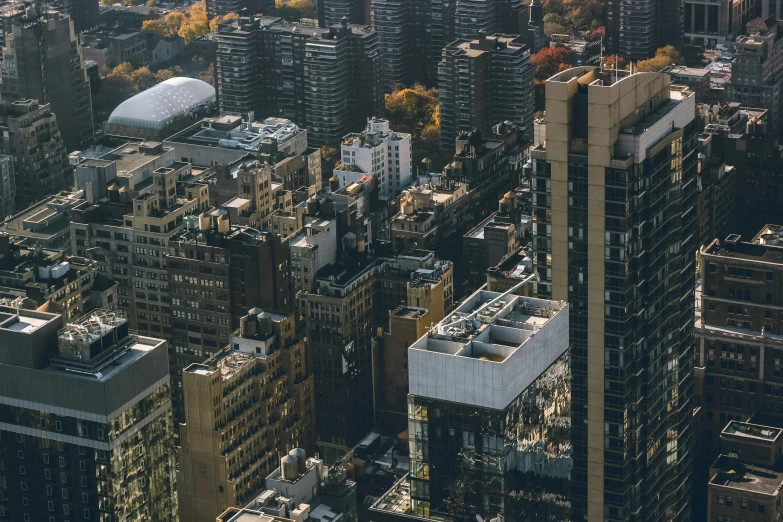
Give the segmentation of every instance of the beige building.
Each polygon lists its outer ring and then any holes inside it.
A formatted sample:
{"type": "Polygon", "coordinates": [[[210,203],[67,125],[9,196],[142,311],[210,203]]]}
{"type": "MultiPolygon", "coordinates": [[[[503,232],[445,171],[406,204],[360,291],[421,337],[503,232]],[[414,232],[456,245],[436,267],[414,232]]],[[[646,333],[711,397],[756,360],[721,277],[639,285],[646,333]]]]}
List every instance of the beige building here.
{"type": "Polygon", "coordinates": [[[657,513],[660,520],[681,521],[690,520],[691,490],[692,378],[689,369],[693,351],[693,279],[697,241],[695,214],[696,135],[694,131],[695,94],[685,87],[672,85],[669,75],[658,73],[630,73],[578,66],[547,79],[545,128],[540,128],[531,154],[532,166],[534,269],[538,275],[537,291],[540,298],[569,301],[573,407],[572,412],[573,462],[572,507],[575,519],[602,522],[627,521],[657,513]]]}
{"type": "MultiPolygon", "coordinates": [[[[154,334],[169,339],[171,335],[168,282],[165,257],[168,252],[168,240],[183,228],[185,216],[199,213],[207,209],[209,194],[208,185],[201,183],[194,183],[184,186],[177,183],[179,176],[189,173],[190,164],[170,163],[150,171],[139,172],[133,189],[120,178],[108,187],[108,199],[98,200],[99,195],[91,196],[88,189],[87,205],[75,211],[71,223],[71,251],[80,256],[88,257],[98,262],[98,273],[117,280],[119,308],[127,311],[131,327],[144,335],[154,334]]],[[[154,156],[162,152],[159,146],[147,153],[142,152],[144,145],[136,144],[131,152],[123,151],[125,155],[154,156]]],[[[145,157],[144,162],[149,163],[151,159],[145,157]]]]}
{"type": "Polygon", "coordinates": [[[306,448],[311,452],[315,448],[313,379],[306,369],[304,342],[295,336],[294,316],[265,312],[255,308],[241,319],[240,328],[232,337],[229,347],[200,364],[192,364],[183,373],[186,423],[180,425],[179,469],[178,474],[179,514],[181,522],[212,522],[229,507],[243,507],[265,488],[265,478],[279,466],[279,455],[284,454],[291,448],[306,448]]]}

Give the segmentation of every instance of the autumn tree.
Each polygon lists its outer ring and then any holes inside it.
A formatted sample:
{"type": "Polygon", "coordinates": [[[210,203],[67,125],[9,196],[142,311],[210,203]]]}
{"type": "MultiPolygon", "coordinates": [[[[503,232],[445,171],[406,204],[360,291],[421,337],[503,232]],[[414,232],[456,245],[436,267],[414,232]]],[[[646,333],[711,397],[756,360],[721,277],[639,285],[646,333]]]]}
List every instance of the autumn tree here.
{"type": "Polygon", "coordinates": [[[544,19],[544,29],[547,34],[562,33],[570,34],[575,32],[599,28],[602,24],[604,5],[603,0],[542,0],[543,13],[547,13],[544,19]]]}
{"type": "Polygon", "coordinates": [[[539,52],[532,54],[530,58],[535,67],[535,79],[537,83],[541,83],[558,73],[571,67],[568,62],[572,52],[570,49],[560,46],[543,48],[539,52]]]}
{"type": "Polygon", "coordinates": [[[209,33],[220,21],[239,17],[234,13],[230,13],[213,21],[214,25],[208,20],[205,2],[201,1],[192,5],[183,11],[174,11],[163,17],[143,22],[142,29],[160,38],[165,38],[178,35],[184,39],[186,44],[198,37],[209,33]]]}
{"type": "Polygon", "coordinates": [[[317,18],[313,6],[309,0],[275,0],[275,15],[290,21],[299,21],[305,18],[317,18]]]}
{"type": "Polygon", "coordinates": [[[428,89],[419,83],[411,87],[403,88],[398,87],[390,94],[385,94],[385,103],[386,115],[392,129],[398,132],[410,133],[412,137],[413,157],[414,164],[418,164],[423,158],[428,157],[437,165],[439,158],[440,110],[437,89],[428,89]]]}
{"type": "Polygon", "coordinates": [[[612,69],[624,70],[628,68],[628,63],[623,57],[616,55],[612,55],[608,56],[604,56],[602,64],[604,69],[612,69]]]}
{"type": "Polygon", "coordinates": [[[681,54],[671,45],[668,45],[657,50],[654,57],[646,60],[637,61],[635,68],[638,72],[658,72],[670,65],[683,64],[683,59],[681,54]]]}
{"type": "Polygon", "coordinates": [[[226,15],[213,18],[209,23],[210,31],[215,31],[220,23],[226,22],[233,19],[238,19],[239,15],[236,13],[227,13],[226,15]]]}

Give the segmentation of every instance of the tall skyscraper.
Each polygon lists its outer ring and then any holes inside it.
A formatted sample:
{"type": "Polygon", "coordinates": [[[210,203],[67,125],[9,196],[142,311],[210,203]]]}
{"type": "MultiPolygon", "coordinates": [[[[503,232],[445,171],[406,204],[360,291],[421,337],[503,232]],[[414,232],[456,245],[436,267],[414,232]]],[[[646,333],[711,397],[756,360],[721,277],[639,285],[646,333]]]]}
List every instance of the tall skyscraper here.
{"type": "Polygon", "coordinates": [[[234,114],[285,117],[307,128],[309,141],[314,146],[329,145],[336,146],[342,136],[363,126],[367,118],[381,114],[383,107],[382,64],[380,40],[377,33],[368,26],[348,25],[344,20],[338,25],[327,28],[307,28],[287,23],[278,18],[264,17],[258,19],[241,18],[220,25],[216,37],[217,41],[218,101],[221,112],[234,114]]]}
{"type": "Polygon", "coordinates": [[[40,104],[35,100],[22,100],[11,103],[0,101],[0,152],[14,158],[15,190],[15,209],[22,210],[47,196],[69,188],[72,184],[72,169],[68,163],[68,159],[56,116],[52,113],[48,104],[40,104]]]}
{"type": "Polygon", "coordinates": [[[694,129],[695,94],[684,87],[672,85],[668,75],[660,73],[620,74],[580,66],[558,74],[546,82],[546,139],[532,148],[534,268],[539,275],[538,296],[569,301],[573,407],[572,414],[574,455],[573,496],[574,519],[592,521],[683,521],[690,520],[692,443],[692,376],[695,255],[698,235],[695,222],[697,138],[694,129]]]}
{"type": "Polygon", "coordinates": [[[166,341],[136,335],[129,331],[126,319],[118,312],[95,311],[78,322],[62,328],[61,315],[2,307],[0,313],[0,405],[3,479],[0,483],[0,519],[14,521],[41,520],[116,520],[141,517],[151,520],[175,520],[177,515],[175,460],[172,426],[167,347],[166,341]]]}
{"type": "Polygon", "coordinates": [[[77,35],[82,32],[96,27],[99,23],[99,2],[95,0],[64,0],[64,10],[69,15],[73,22],[74,26],[74,30],[77,35]]]}
{"type": "Polygon", "coordinates": [[[307,40],[304,66],[305,104],[307,112],[308,139],[312,146],[336,146],[342,137],[365,124],[367,118],[380,114],[383,109],[382,66],[380,40],[377,33],[369,27],[348,26],[343,19],[342,25],[330,28],[328,32],[307,40]]]}
{"type": "Polygon", "coordinates": [[[365,24],[365,0],[318,0],[318,10],[319,24],[322,28],[341,24],[344,20],[351,24],[365,24]]]}
{"type": "Polygon", "coordinates": [[[414,69],[416,61],[413,55],[415,49],[412,37],[414,23],[411,0],[373,0],[371,6],[371,16],[372,26],[379,35],[382,52],[383,72],[383,86],[385,92],[390,93],[396,85],[407,86],[411,84],[414,76],[418,76],[414,69]]]}
{"type": "Polygon", "coordinates": [[[6,31],[2,67],[3,82],[0,88],[0,96],[5,100],[11,101],[35,99],[41,104],[49,104],[57,119],[67,151],[80,149],[90,144],[93,138],[93,122],[90,86],[70,17],[55,11],[40,11],[34,4],[22,14],[12,17],[10,31],[6,31]]]}
{"type": "Polygon", "coordinates": [[[261,109],[261,94],[260,59],[258,39],[258,22],[250,18],[239,18],[219,25],[215,35],[217,45],[216,58],[218,106],[221,114],[229,114],[242,115],[250,121],[255,120],[251,116],[261,109]]]}
{"type": "Polygon", "coordinates": [[[478,40],[468,41],[457,40],[444,48],[439,68],[439,78],[441,121],[441,148],[444,152],[453,150],[457,136],[461,131],[469,132],[477,129],[487,136],[491,135],[493,125],[507,120],[517,124],[525,138],[532,143],[533,131],[534,92],[533,87],[534,67],[530,61],[530,53],[522,38],[502,35],[487,36],[482,34],[478,40]]]}
{"type": "Polygon", "coordinates": [[[685,0],[609,0],[606,5],[606,47],[608,53],[618,54],[628,59],[637,60],[645,59],[653,56],[658,48],[668,45],[678,45],[683,38],[685,26],[685,0]]]}

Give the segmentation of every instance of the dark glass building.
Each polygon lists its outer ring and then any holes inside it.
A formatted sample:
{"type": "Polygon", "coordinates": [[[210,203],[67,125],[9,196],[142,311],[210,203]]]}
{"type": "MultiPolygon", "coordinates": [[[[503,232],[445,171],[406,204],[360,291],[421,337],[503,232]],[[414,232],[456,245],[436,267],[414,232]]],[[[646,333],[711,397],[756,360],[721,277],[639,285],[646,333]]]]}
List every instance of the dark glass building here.
{"type": "Polygon", "coordinates": [[[138,336],[129,331],[126,319],[118,312],[95,311],[77,324],[70,324],[58,332],[62,323],[60,315],[0,307],[0,471],[0,520],[42,522],[74,520],[120,520],[124,519],[175,520],[177,515],[175,457],[173,442],[167,347],[166,341],[138,336]]]}
{"type": "Polygon", "coordinates": [[[691,518],[692,406],[692,374],[695,256],[698,234],[696,224],[696,163],[697,143],[694,127],[695,94],[685,87],[672,85],[669,75],[658,73],[612,73],[582,66],[560,73],[547,81],[545,142],[536,142],[531,152],[532,162],[534,269],[538,275],[538,296],[569,301],[572,368],[573,503],[574,520],[605,521],[687,521],[691,518]]]}
{"type": "Polygon", "coordinates": [[[415,517],[472,521],[478,516],[486,520],[499,516],[514,522],[541,520],[566,521],[571,517],[570,487],[572,467],[570,433],[570,374],[568,358],[568,306],[564,303],[479,290],[409,349],[409,387],[408,410],[410,466],[410,511],[415,517]]]}

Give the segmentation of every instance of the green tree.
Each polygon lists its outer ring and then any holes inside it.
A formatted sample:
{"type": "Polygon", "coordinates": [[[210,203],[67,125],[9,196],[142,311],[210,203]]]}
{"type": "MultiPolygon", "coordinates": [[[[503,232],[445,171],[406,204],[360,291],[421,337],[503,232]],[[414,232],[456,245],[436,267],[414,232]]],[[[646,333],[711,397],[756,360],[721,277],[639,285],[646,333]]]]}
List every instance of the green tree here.
{"type": "Polygon", "coordinates": [[[309,0],[290,0],[286,1],[282,0],[275,0],[275,15],[283,18],[288,21],[299,21],[305,18],[317,18],[313,7],[309,0]]]}

